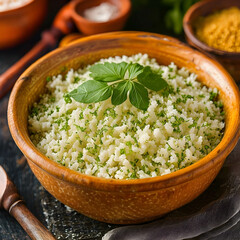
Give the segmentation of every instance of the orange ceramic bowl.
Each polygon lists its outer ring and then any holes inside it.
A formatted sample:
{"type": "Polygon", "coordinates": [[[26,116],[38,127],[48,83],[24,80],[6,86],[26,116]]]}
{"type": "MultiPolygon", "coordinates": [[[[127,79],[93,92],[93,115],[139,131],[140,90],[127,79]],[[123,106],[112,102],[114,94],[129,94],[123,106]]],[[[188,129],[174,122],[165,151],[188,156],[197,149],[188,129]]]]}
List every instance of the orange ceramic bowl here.
{"type": "Polygon", "coordinates": [[[240,109],[240,101],[238,88],[233,80],[220,64],[193,49],[170,37],[156,34],[141,32],[118,32],[98,35],[80,39],[68,46],[54,51],[41,58],[25,71],[18,80],[14,87],[10,97],[8,109],[8,120],[11,133],[17,145],[26,157],[31,168],[37,178],[47,191],[63,203],[85,215],[100,221],[119,224],[139,223],[154,219],[175,209],[191,201],[201,194],[210,184],[216,176],[223,164],[225,159],[235,146],[239,137],[240,109]],[[185,67],[199,76],[199,81],[210,87],[218,87],[226,115],[226,125],[223,139],[217,147],[205,157],[194,164],[183,169],[167,175],[150,178],[133,180],[121,180],[107,179],[90,176],[68,169],[47,158],[34,146],[29,137],[27,126],[28,111],[31,106],[45,90],[46,78],[47,76],[59,73],[64,66],[76,69],[95,62],[102,58],[119,55],[132,55],[140,52],[149,54],[150,58],[156,58],[158,63],[166,65],[174,62],[180,67],[185,67]]]}
{"type": "Polygon", "coordinates": [[[12,47],[22,42],[30,36],[42,22],[46,12],[47,0],[31,0],[31,1],[20,7],[5,11],[1,12],[0,13],[0,49],[12,47]]]}

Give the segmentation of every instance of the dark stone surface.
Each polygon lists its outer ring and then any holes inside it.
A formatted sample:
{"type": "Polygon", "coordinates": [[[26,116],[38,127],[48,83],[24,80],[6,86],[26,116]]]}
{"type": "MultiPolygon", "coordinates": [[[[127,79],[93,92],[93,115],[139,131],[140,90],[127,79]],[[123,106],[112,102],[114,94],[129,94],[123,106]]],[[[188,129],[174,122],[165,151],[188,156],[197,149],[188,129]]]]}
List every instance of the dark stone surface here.
{"type": "Polygon", "coordinates": [[[49,194],[44,191],[41,191],[42,197],[41,203],[42,205],[43,211],[47,224],[48,228],[54,233],[57,239],[68,239],[75,240],[84,239],[88,240],[92,239],[97,240],[102,238],[103,234],[117,226],[113,225],[94,220],[82,215],[61,203],[49,194]]]}
{"type": "MultiPolygon", "coordinates": [[[[154,226],[161,230],[161,235],[154,239],[191,239],[232,240],[240,240],[240,214],[238,211],[240,202],[239,199],[239,187],[240,165],[239,159],[240,151],[240,142],[233,152],[229,156],[220,173],[209,189],[197,199],[191,203],[171,213],[154,223],[142,225],[139,225],[133,230],[138,232],[142,229],[146,229],[148,235],[153,232],[151,228],[154,226]],[[220,205],[220,210],[214,213],[214,210],[220,205]],[[194,228],[193,221],[197,221],[197,227],[194,228]],[[220,204],[227,201],[226,205],[220,204]],[[207,210],[209,214],[205,214],[207,210]]],[[[9,95],[3,98],[0,102],[0,164],[4,167],[23,197],[28,207],[37,218],[54,233],[57,239],[86,239],[99,240],[106,232],[118,226],[99,222],[88,218],[66,207],[55,199],[43,189],[31,171],[21,153],[15,144],[8,130],[6,113],[9,95]]],[[[158,10],[154,5],[147,5],[151,8],[146,8],[146,3],[151,1],[141,0],[142,8],[136,4],[140,0],[134,0],[135,4],[133,10],[132,15],[126,27],[127,30],[143,30],[162,33],[167,33],[161,25],[163,8],[158,10]],[[142,17],[145,12],[149,16],[145,18],[142,17]]],[[[0,210],[0,240],[21,240],[30,239],[14,219],[7,212],[0,210]]],[[[3,72],[29,50],[40,37],[40,31],[39,31],[29,40],[20,46],[8,50],[0,51],[0,73],[3,72]]],[[[60,0],[56,1],[50,1],[50,10],[45,22],[40,30],[44,29],[49,27],[55,14],[58,10],[67,0],[60,0]]],[[[120,232],[120,237],[114,239],[123,240],[123,232],[120,232]]],[[[155,240],[152,238],[137,238],[141,239],[155,240]]]]}

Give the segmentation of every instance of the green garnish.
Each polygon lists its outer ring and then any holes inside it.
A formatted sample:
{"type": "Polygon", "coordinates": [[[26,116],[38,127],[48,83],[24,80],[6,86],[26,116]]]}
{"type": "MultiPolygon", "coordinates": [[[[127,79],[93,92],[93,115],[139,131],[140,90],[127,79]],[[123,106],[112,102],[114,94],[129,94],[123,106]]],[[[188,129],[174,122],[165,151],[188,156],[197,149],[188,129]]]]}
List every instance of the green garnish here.
{"type": "Polygon", "coordinates": [[[49,82],[53,79],[52,78],[51,76],[47,76],[46,79],[47,82],[49,82]]]}
{"type": "Polygon", "coordinates": [[[167,82],[166,81],[162,79],[161,75],[154,73],[148,65],[147,67],[145,67],[142,73],[138,75],[138,81],[143,84],[143,85],[149,89],[153,90],[154,91],[158,91],[168,86],[167,82]]]}
{"type": "Polygon", "coordinates": [[[168,86],[167,82],[163,79],[159,73],[155,73],[149,66],[145,67],[137,63],[129,63],[124,62],[118,63],[111,63],[107,62],[103,64],[97,64],[90,67],[91,76],[94,80],[89,80],[80,85],[77,89],[75,89],[68,94],[68,96],[73,98],[75,101],[83,103],[94,103],[98,102],[103,101],[111,97],[111,101],[113,105],[119,105],[126,101],[129,93],[129,99],[133,106],[139,109],[143,110],[147,110],[149,103],[148,91],[146,88],[154,91],[158,91],[168,86]]]}
{"type": "Polygon", "coordinates": [[[139,109],[143,110],[147,110],[147,109],[149,105],[149,100],[148,93],[147,89],[140,84],[136,83],[135,82],[129,94],[130,103],[131,101],[132,105],[139,109]]]}
{"type": "Polygon", "coordinates": [[[30,117],[38,116],[39,112],[39,109],[36,107],[32,107],[30,115],[32,116],[30,117]]]}
{"type": "Polygon", "coordinates": [[[114,81],[123,79],[127,70],[128,66],[129,65],[125,62],[122,62],[118,64],[116,63],[111,63],[107,62],[103,64],[96,64],[90,67],[90,71],[91,73],[90,75],[94,80],[104,82],[112,82],[114,81]]]}
{"type": "Polygon", "coordinates": [[[106,100],[107,99],[111,96],[112,92],[112,90],[111,88],[107,83],[94,80],[89,80],[80,85],[78,88],[69,93],[70,98],[71,97],[78,102],[87,103],[94,103],[106,100]]]}
{"type": "Polygon", "coordinates": [[[76,76],[74,78],[74,83],[75,83],[79,82],[80,78],[76,76]]]}
{"type": "Polygon", "coordinates": [[[71,99],[69,94],[67,93],[68,94],[64,94],[63,98],[64,96],[64,101],[67,103],[72,103],[72,99],[71,99]]]}
{"type": "Polygon", "coordinates": [[[126,153],[125,149],[120,149],[120,154],[122,155],[126,153]]]}
{"type": "Polygon", "coordinates": [[[132,84],[128,81],[121,81],[113,90],[113,92],[111,100],[113,105],[119,105],[123,103],[125,100],[126,102],[128,92],[131,90],[132,86],[132,84]]]}

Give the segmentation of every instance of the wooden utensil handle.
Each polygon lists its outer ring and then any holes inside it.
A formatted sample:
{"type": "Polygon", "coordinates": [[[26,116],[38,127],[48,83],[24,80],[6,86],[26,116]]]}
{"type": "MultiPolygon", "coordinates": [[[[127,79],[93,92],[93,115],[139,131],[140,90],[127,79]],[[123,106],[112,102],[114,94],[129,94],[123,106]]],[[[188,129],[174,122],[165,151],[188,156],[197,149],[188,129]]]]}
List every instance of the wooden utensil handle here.
{"type": "Polygon", "coordinates": [[[49,231],[38,221],[34,215],[30,212],[22,201],[18,201],[17,203],[10,208],[10,214],[14,217],[33,240],[55,240],[55,239],[49,231]]]}
{"type": "Polygon", "coordinates": [[[0,198],[0,207],[2,207],[12,215],[19,223],[28,234],[33,240],[53,240],[55,239],[51,234],[36,218],[27,208],[23,202],[23,201],[17,191],[16,187],[7,175],[7,174],[1,166],[0,167],[0,173],[2,177],[0,183],[0,187],[4,187],[4,189],[5,189],[3,194],[0,198]]]}
{"type": "Polygon", "coordinates": [[[62,34],[59,30],[53,27],[49,30],[45,31],[42,35],[42,39],[25,55],[17,62],[5,72],[1,75],[0,76],[0,99],[11,89],[18,78],[25,69],[38,57],[42,54],[54,47],[56,46],[58,40],[62,34]]]}

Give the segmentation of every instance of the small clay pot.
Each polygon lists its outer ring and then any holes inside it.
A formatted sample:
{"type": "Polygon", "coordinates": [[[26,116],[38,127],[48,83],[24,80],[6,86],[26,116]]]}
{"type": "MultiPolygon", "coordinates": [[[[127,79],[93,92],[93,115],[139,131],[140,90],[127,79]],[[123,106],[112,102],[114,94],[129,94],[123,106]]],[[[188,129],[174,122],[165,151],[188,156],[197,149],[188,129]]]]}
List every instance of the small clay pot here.
{"type": "Polygon", "coordinates": [[[5,11],[0,12],[0,49],[16,46],[31,36],[33,32],[37,29],[42,22],[46,13],[47,7],[47,0],[33,0],[20,7],[5,11]]]}
{"type": "Polygon", "coordinates": [[[81,33],[85,35],[90,35],[107,32],[117,31],[121,30],[124,26],[130,14],[131,6],[131,0],[90,0],[92,1],[86,0],[76,0],[70,2],[63,7],[59,12],[56,17],[54,21],[53,26],[61,30],[65,34],[70,33],[69,28],[72,24],[76,25],[76,26],[81,33]],[[89,20],[83,17],[84,10],[97,6],[105,2],[106,2],[116,6],[118,9],[118,13],[114,18],[109,20],[105,22],[98,22],[89,20]]]}
{"type": "Polygon", "coordinates": [[[209,46],[202,42],[197,38],[195,34],[193,25],[196,19],[202,16],[208,15],[216,11],[228,8],[235,6],[240,8],[240,0],[205,0],[197,3],[192,6],[187,12],[184,17],[183,22],[183,26],[187,41],[192,46],[207,54],[209,54],[220,62],[229,72],[233,77],[235,81],[240,81],[240,53],[234,52],[230,52],[217,49],[209,46]]]}
{"type": "Polygon", "coordinates": [[[76,25],[80,31],[86,35],[90,35],[100,33],[120,30],[123,28],[130,13],[131,6],[131,2],[128,0],[120,0],[116,1],[112,0],[93,0],[91,1],[87,0],[77,1],[74,7],[75,12],[74,10],[72,17],[76,25]],[[106,22],[99,22],[91,21],[83,17],[83,14],[84,10],[85,10],[99,5],[104,2],[107,2],[117,6],[119,12],[118,13],[115,18],[112,19],[106,22]]]}
{"type": "Polygon", "coordinates": [[[32,65],[20,76],[13,89],[10,97],[8,109],[8,121],[10,130],[14,140],[27,159],[32,171],[46,190],[63,203],[85,215],[98,220],[111,223],[122,224],[138,223],[152,220],[175,209],[180,207],[196,198],[207,188],[217,175],[223,164],[225,159],[235,146],[239,137],[240,113],[240,101],[239,90],[231,77],[220,64],[203,54],[190,48],[173,38],[162,35],[143,32],[118,32],[103,34],[82,38],[63,48],[58,49],[46,55],[32,65]],[[45,90],[46,76],[60,74],[64,67],[76,69],[92,64],[102,58],[126,55],[130,56],[139,53],[147,53],[150,58],[155,58],[159,64],[167,65],[174,61],[178,67],[185,67],[198,75],[198,80],[210,87],[219,89],[221,98],[223,102],[226,115],[224,136],[218,146],[205,157],[192,165],[167,175],[143,179],[128,180],[105,179],[79,173],[63,166],[49,159],[36,148],[30,139],[27,125],[29,110],[33,104],[45,90]]]}

